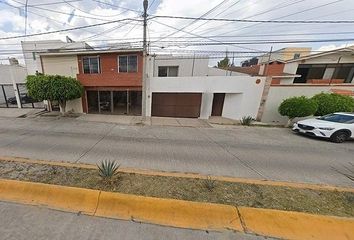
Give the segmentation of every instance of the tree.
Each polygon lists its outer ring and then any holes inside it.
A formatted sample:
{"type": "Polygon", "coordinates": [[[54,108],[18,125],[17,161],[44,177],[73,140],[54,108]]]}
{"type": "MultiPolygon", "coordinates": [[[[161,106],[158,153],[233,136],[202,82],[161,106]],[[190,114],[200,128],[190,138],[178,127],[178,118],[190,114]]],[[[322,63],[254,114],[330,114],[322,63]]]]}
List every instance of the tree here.
{"type": "Polygon", "coordinates": [[[28,94],[33,98],[40,101],[46,100],[53,101],[58,101],[61,109],[61,113],[64,114],[66,109],[66,104],[68,100],[76,99],[81,97],[83,93],[83,87],[80,82],[75,79],[71,77],[67,77],[58,75],[41,75],[28,75],[26,81],[26,85],[28,90],[28,94]]]}
{"type": "Polygon", "coordinates": [[[217,67],[218,68],[220,68],[225,69],[231,66],[230,61],[230,59],[226,56],[223,60],[219,61],[218,60],[217,67]]]}
{"type": "Polygon", "coordinates": [[[316,112],[318,104],[315,101],[304,96],[299,96],[301,97],[293,97],[283,100],[278,109],[278,112],[283,116],[287,116],[289,119],[287,125],[286,123],[287,128],[292,122],[294,118],[299,117],[304,117],[312,115],[316,112]]]}
{"type": "Polygon", "coordinates": [[[317,116],[321,116],[336,112],[353,112],[354,110],[354,98],[351,97],[333,93],[321,93],[312,97],[313,100],[318,104],[318,108],[315,114],[317,116]]]}

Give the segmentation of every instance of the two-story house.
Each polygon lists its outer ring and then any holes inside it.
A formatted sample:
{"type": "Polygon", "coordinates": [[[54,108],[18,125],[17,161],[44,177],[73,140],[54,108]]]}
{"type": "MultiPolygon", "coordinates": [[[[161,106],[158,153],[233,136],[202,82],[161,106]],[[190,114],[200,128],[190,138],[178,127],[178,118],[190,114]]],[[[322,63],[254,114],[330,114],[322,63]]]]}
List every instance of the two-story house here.
{"type": "Polygon", "coordinates": [[[258,115],[260,120],[264,122],[277,122],[282,123],[286,122],[286,118],[281,116],[277,110],[281,102],[285,99],[291,97],[304,95],[310,97],[322,92],[336,93],[354,96],[354,46],[347,47],[328,51],[320,52],[285,61],[278,60],[274,60],[260,65],[259,75],[266,75],[272,77],[271,85],[266,87],[265,95],[261,104],[261,111],[258,115]]]}
{"type": "Polygon", "coordinates": [[[68,103],[67,109],[77,112],[92,113],[102,113],[132,115],[141,115],[142,95],[142,49],[123,49],[121,50],[96,50],[47,52],[40,54],[42,65],[42,72],[45,74],[56,74],[74,77],[81,82],[85,89],[82,99],[75,100],[68,103]]]}

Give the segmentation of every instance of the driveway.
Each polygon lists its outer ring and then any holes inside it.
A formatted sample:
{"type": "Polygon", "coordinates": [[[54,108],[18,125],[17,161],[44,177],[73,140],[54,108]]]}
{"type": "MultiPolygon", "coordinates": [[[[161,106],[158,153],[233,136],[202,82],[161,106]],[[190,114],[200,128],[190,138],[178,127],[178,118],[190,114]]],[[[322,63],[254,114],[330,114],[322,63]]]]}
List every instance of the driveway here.
{"type": "Polygon", "coordinates": [[[143,126],[126,126],[109,123],[87,122],[74,119],[42,118],[31,119],[0,118],[0,156],[13,156],[62,161],[94,163],[109,159],[115,160],[127,167],[172,171],[193,172],[207,174],[251,178],[327,184],[343,186],[353,186],[353,182],[332,169],[342,169],[350,163],[354,163],[354,142],[349,142],[338,144],[295,135],[288,129],[260,127],[206,128],[143,126]]]}

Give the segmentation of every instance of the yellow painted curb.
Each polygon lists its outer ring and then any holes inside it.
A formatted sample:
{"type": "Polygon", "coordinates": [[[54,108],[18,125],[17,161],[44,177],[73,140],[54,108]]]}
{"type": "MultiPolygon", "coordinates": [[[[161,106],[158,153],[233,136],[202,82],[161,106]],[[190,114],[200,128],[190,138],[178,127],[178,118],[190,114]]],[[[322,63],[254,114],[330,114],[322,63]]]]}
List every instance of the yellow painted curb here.
{"type": "MultiPolygon", "coordinates": [[[[150,170],[143,169],[127,168],[121,167],[118,171],[125,173],[132,173],[144,175],[155,176],[178,177],[183,178],[206,179],[209,177],[218,181],[232,182],[239,183],[252,184],[272,186],[289,187],[293,188],[331,191],[350,192],[354,192],[354,188],[346,187],[340,187],[322,184],[297,183],[280,181],[265,180],[251,179],[231,177],[217,176],[208,176],[196,173],[167,172],[166,171],[150,170]]],[[[27,158],[13,157],[0,157],[0,161],[8,161],[30,163],[39,164],[43,164],[55,166],[69,167],[73,167],[89,169],[97,169],[97,166],[92,164],[75,163],[40,160],[36,160],[27,158]]]]}
{"type": "Polygon", "coordinates": [[[221,230],[229,229],[239,231],[243,230],[235,207],[217,204],[192,202],[188,201],[165,199],[148,197],[108,192],[101,192],[100,201],[96,212],[96,216],[108,217],[138,221],[183,228],[210,230],[221,230]]]}
{"type": "Polygon", "coordinates": [[[220,204],[200,203],[187,201],[146,197],[124,194],[107,192],[78,188],[20,181],[0,179],[0,200],[26,204],[46,206],[50,208],[96,216],[128,220],[138,221],[176,227],[206,230],[223,230],[228,229],[242,231],[242,226],[235,207],[220,204]]]}
{"type": "Polygon", "coordinates": [[[251,233],[273,237],[297,240],[350,240],[354,239],[354,218],[346,218],[329,216],[317,215],[295,212],[275,210],[240,207],[238,208],[242,222],[245,228],[246,232],[251,233]]]}
{"type": "Polygon", "coordinates": [[[45,184],[19,181],[13,180],[8,180],[0,179],[0,200],[22,203],[34,205],[40,205],[47,206],[51,208],[73,212],[81,212],[88,215],[93,215],[96,209],[99,195],[99,191],[87,189],[45,184]]]}

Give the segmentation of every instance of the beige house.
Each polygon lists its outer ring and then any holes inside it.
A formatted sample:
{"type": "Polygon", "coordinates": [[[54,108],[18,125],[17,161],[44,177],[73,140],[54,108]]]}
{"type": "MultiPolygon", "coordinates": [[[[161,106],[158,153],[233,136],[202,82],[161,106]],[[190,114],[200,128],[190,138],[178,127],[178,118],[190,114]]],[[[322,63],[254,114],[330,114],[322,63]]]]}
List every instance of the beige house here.
{"type": "MultiPolygon", "coordinates": [[[[283,61],[287,61],[300,58],[307,56],[311,54],[311,48],[305,47],[291,47],[287,48],[283,48],[272,52],[271,55],[270,60],[273,61],[278,60],[283,61]]],[[[268,62],[269,60],[269,53],[263,55],[258,57],[258,64],[262,64],[268,62]]]]}

